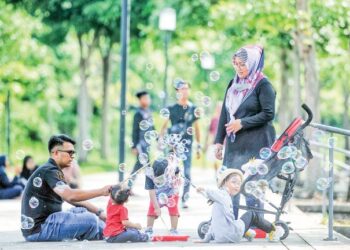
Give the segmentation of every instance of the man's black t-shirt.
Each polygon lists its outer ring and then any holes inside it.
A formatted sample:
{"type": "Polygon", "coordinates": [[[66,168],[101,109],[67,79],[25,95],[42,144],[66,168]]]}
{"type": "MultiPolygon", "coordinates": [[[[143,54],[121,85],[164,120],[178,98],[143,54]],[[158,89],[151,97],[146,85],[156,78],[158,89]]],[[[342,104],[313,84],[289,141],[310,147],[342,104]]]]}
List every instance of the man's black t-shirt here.
{"type": "Polygon", "coordinates": [[[192,133],[188,133],[187,129],[192,126],[193,123],[198,119],[195,115],[195,111],[196,107],[191,102],[188,106],[183,106],[177,103],[167,108],[169,109],[170,114],[169,118],[171,122],[171,126],[169,130],[170,135],[171,134],[182,134],[182,138],[184,139],[188,139],[192,143],[193,138],[193,134],[192,133]]]}
{"type": "Polygon", "coordinates": [[[64,179],[64,175],[61,169],[59,168],[54,160],[50,158],[47,163],[37,169],[30,177],[27,184],[22,198],[21,213],[21,223],[22,235],[27,236],[40,232],[41,228],[41,224],[43,224],[48,216],[54,213],[62,210],[63,199],[52,190],[56,187],[65,187],[66,183],[64,179]]]}

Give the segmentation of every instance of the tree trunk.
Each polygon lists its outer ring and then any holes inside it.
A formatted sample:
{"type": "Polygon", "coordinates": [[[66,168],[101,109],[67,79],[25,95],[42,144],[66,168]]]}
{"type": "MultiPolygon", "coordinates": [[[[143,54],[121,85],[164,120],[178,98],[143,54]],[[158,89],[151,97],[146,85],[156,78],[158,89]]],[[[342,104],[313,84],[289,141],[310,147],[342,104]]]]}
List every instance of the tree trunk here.
{"type": "Polygon", "coordinates": [[[87,160],[87,151],[83,147],[83,143],[85,139],[90,139],[90,121],[92,110],[90,97],[88,92],[88,88],[87,84],[88,80],[88,75],[90,56],[92,52],[94,46],[95,40],[95,36],[92,43],[90,44],[83,42],[83,34],[78,34],[78,38],[80,53],[80,63],[79,61],[80,78],[81,82],[79,87],[78,102],[78,126],[79,130],[78,139],[78,152],[79,162],[83,162],[87,160]]]}
{"type": "MultiPolygon", "coordinates": [[[[311,20],[310,15],[308,8],[308,0],[297,0],[296,3],[297,13],[299,13],[298,21],[297,25],[298,29],[297,33],[300,51],[303,62],[304,70],[305,98],[305,102],[310,108],[312,110],[314,115],[313,122],[319,122],[320,115],[319,112],[319,85],[317,72],[316,65],[316,55],[314,42],[312,36],[311,20]]],[[[314,158],[310,163],[306,171],[307,176],[306,187],[305,187],[309,197],[313,196],[316,189],[316,184],[317,178],[321,177],[321,169],[319,166],[319,161],[314,158]]]]}
{"type": "Polygon", "coordinates": [[[109,48],[105,54],[106,55],[101,55],[102,57],[102,66],[103,72],[102,70],[103,75],[102,80],[103,78],[103,84],[102,105],[102,113],[101,132],[101,158],[106,159],[108,156],[108,103],[108,90],[110,78],[110,64],[111,60],[110,59],[111,51],[109,48]]]}
{"type": "MultiPolygon", "coordinates": [[[[349,108],[350,102],[349,104],[350,96],[350,92],[349,90],[345,85],[343,89],[344,95],[344,104],[343,123],[343,128],[346,129],[350,129],[350,125],[349,108]]],[[[345,150],[350,150],[350,141],[348,136],[344,136],[345,142],[345,150]]],[[[350,201],[350,178],[349,181],[347,195],[347,201],[350,201]]],[[[349,165],[350,165],[350,157],[345,156],[345,163],[349,165]]]]}
{"type": "Polygon", "coordinates": [[[291,118],[290,91],[291,93],[290,88],[288,81],[288,68],[287,49],[282,47],[280,60],[281,66],[280,64],[281,72],[281,89],[279,105],[279,112],[278,110],[279,118],[279,123],[281,127],[280,129],[282,133],[283,132],[285,128],[289,125],[291,118]]]}
{"type": "Polygon", "coordinates": [[[301,97],[301,89],[300,74],[301,76],[300,68],[300,64],[301,62],[299,50],[297,41],[294,37],[295,44],[293,47],[293,54],[292,52],[293,58],[293,74],[294,78],[293,89],[293,100],[292,104],[293,108],[293,116],[296,117],[301,116],[301,104],[302,106],[301,97]]]}

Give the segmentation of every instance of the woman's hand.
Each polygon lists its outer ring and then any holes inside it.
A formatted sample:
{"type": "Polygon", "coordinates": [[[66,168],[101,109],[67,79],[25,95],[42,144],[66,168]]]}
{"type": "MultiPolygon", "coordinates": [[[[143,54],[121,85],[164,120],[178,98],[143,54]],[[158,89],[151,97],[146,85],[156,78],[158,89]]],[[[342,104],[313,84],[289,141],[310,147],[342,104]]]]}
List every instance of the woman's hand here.
{"type": "Polygon", "coordinates": [[[227,134],[236,133],[242,128],[241,121],[242,120],[238,119],[236,120],[235,120],[229,123],[225,124],[226,130],[226,132],[227,134]]]}
{"type": "Polygon", "coordinates": [[[223,145],[218,143],[216,145],[215,151],[215,155],[218,160],[222,160],[223,158],[222,154],[223,152],[223,145]]]}

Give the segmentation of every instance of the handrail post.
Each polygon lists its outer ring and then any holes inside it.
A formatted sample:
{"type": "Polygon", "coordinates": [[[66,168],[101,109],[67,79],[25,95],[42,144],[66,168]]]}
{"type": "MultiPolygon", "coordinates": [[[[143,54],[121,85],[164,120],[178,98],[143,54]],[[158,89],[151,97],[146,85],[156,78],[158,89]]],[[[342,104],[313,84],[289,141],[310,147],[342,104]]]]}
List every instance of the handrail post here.
{"type": "Polygon", "coordinates": [[[329,205],[328,212],[329,210],[328,221],[328,236],[329,237],[324,240],[330,241],[334,241],[338,240],[333,236],[333,201],[334,185],[333,174],[334,176],[333,169],[334,171],[333,165],[334,167],[334,148],[335,140],[332,134],[328,141],[329,145],[329,184],[330,184],[328,189],[329,195],[329,205]]]}

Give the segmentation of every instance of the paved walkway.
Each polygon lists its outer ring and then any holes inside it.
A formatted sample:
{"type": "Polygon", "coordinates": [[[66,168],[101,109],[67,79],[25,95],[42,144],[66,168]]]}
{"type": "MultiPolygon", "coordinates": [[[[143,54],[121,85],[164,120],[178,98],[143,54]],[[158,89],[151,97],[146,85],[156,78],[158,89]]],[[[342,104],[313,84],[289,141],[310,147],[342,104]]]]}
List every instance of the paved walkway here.
{"type": "MultiPolygon", "coordinates": [[[[249,250],[250,249],[322,249],[350,249],[350,240],[337,233],[334,234],[339,240],[335,242],[330,242],[322,240],[327,237],[327,228],[314,219],[307,216],[291,204],[289,213],[282,217],[283,220],[291,222],[290,226],[294,229],[286,240],[276,243],[270,243],[263,239],[257,239],[252,242],[248,242],[244,240],[238,244],[203,244],[193,243],[193,240],[198,239],[197,233],[197,226],[201,222],[210,218],[210,208],[203,197],[192,190],[189,202],[189,209],[185,210],[181,210],[181,216],[179,220],[179,230],[181,234],[191,235],[189,242],[159,242],[115,244],[108,244],[103,241],[86,241],[80,242],[76,241],[58,242],[32,243],[25,242],[21,235],[20,229],[20,200],[4,201],[0,201],[0,250],[15,249],[51,249],[49,250],[62,249],[126,249],[130,248],[145,249],[173,249],[184,248],[191,249],[196,248],[203,249],[232,249],[232,248],[249,250]]],[[[127,205],[129,209],[129,216],[132,221],[139,222],[146,227],[146,214],[148,206],[148,194],[143,188],[144,177],[140,176],[135,183],[135,190],[136,196],[131,197],[127,205]]],[[[83,178],[84,188],[90,188],[98,187],[108,184],[114,184],[117,178],[115,173],[108,173],[104,174],[92,175],[83,178]]],[[[194,169],[193,174],[194,181],[197,185],[205,187],[212,187],[215,185],[213,177],[213,171],[198,169],[194,169]]],[[[166,210],[162,210],[164,219],[167,224],[167,227],[158,219],[155,224],[155,233],[162,235],[167,234],[167,229],[170,225],[166,210]]],[[[106,207],[108,197],[95,198],[92,202],[101,207],[106,207]]],[[[270,194],[272,200],[278,200],[279,198],[270,194]]],[[[68,203],[63,206],[68,209],[68,203]]],[[[267,218],[272,220],[271,216],[267,218]]]]}

